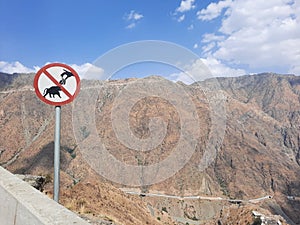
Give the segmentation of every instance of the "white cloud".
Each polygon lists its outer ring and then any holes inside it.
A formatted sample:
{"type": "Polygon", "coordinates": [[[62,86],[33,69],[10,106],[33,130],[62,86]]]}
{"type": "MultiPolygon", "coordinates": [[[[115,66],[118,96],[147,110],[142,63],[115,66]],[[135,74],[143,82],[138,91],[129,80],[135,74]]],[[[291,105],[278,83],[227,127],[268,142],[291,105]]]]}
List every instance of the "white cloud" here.
{"type": "Polygon", "coordinates": [[[196,42],[193,46],[194,49],[197,49],[199,47],[197,43],[196,42]]]}
{"type": "Polygon", "coordinates": [[[127,20],[139,20],[143,18],[143,15],[135,12],[133,9],[127,16],[127,20]]]}
{"type": "Polygon", "coordinates": [[[194,28],[194,25],[192,24],[186,29],[191,30],[195,29],[194,28]]]}
{"type": "Polygon", "coordinates": [[[258,71],[261,69],[269,69],[270,71],[276,69],[287,72],[293,71],[295,73],[299,74],[300,60],[300,5],[299,1],[293,0],[274,0],[270,1],[250,0],[224,0],[217,3],[212,3],[205,9],[203,9],[197,13],[200,20],[205,21],[214,19],[220,16],[223,10],[225,11],[221,21],[221,25],[216,33],[209,34],[205,34],[202,41],[205,45],[202,49],[206,56],[210,56],[223,62],[247,65],[252,71],[258,71]]]}
{"type": "Polygon", "coordinates": [[[208,67],[211,73],[214,77],[230,77],[246,75],[246,71],[242,69],[234,68],[228,66],[222,63],[221,61],[211,57],[207,57],[209,58],[202,58],[202,62],[208,67]]]}
{"type": "Polygon", "coordinates": [[[223,41],[225,38],[225,36],[212,34],[211,33],[207,33],[203,35],[203,37],[202,42],[205,43],[209,43],[213,41],[223,41]]]}
{"type": "Polygon", "coordinates": [[[25,66],[19,62],[18,61],[14,62],[8,62],[0,61],[0,71],[6,73],[10,74],[17,73],[33,73],[37,71],[38,69],[37,67],[31,68],[29,68],[25,66]]]}
{"type": "Polygon", "coordinates": [[[86,64],[78,65],[74,64],[70,65],[78,74],[81,78],[82,79],[101,79],[102,75],[104,74],[104,70],[101,68],[97,67],[90,63],[84,63],[86,64]]]}
{"type": "Polygon", "coordinates": [[[194,2],[196,1],[194,0],[182,0],[179,7],[176,10],[176,12],[180,12],[182,13],[187,11],[191,11],[190,10],[195,8],[194,2]]]}
{"type": "Polygon", "coordinates": [[[185,15],[181,15],[178,19],[178,20],[176,21],[181,22],[185,19],[185,15]]]}
{"type": "Polygon", "coordinates": [[[127,27],[126,25],[126,29],[131,29],[135,27],[136,25],[136,23],[134,22],[132,23],[130,23],[127,27]]]}
{"type": "Polygon", "coordinates": [[[142,14],[138,13],[133,10],[131,10],[130,13],[126,14],[125,13],[124,20],[125,20],[130,23],[129,24],[129,25],[126,26],[127,29],[131,29],[135,27],[136,26],[136,22],[140,20],[144,17],[142,14]]]}
{"type": "MultiPolygon", "coordinates": [[[[180,16],[176,19],[178,22],[182,22],[185,18],[185,14],[183,14],[181,13],[183,13],[187,12],[195,8],[194,2],[196,1],[194,0],[181,0],[180,5],[177,9],[176,7],[175,13],[174,11],[173,16],[177,17],[177,16],[181,14],[181,16],[180,16]]],[[[193,29],[193,26],[189,26],[188,28],[189,30],[193,29]]]]}
{"type": "MultiPolygon", "coordinates": [[[[85,63],[80,65],[74,64],[67,64],[71,67],[76,71],[81,79],[101,79],[104,73],[104,70],[101,68],[97,67],[94,65],[90,63],[85,63]]],[[[36,72],[41,68],[35,65],[36,71],[36,72]]],[[[53,62],[48,62],[44,64],[47,65],[53,62]]],[[[64,64],[66,64],[65,62],[64,64]]]]}
{"type": "Polygon", "coordinates": [[[208,44],[203,46],[202,49],[202,53],[205,55],[211,51],[212,51],[212,50],[216,45],[216,43],[215,42],[211,42],[208,44]]]}
{"type": "MultiPolygon", "coordinates": [[[[80,65],[72,64],[70,65],[78,74],[81,78],[82,79],[100,79],[104,72],[104,70],[89,63],[87,63],[80,65]]],[[[35,73],[42,67],[36,66],[32,69],[25,66],[19,62],[18,61],[10,63],[4,61],[0,61],[0,72],[9,73],[7,74],[20,73],[35,73]]],[[[44,64],[46,65],[51,63],[52,62],[48,62],[44,64]]]]}
{"type": "Polygon", "coordinates": [[[231,6],[232,2],[232,0],[224,0],[216,3],[212,3],[208,5],[208,7],[197,12],[197,15],[199,19],[204,20],[211,20],[217,18],[222,12],[222,10],[227,8],[231,6]]]}
{"type": "Polygon", "coordinates": [[[190,84],[196,81],[201,81],[209,78],[216,77],[226,77],[241,76],[246,74],[246,71],[241,69],[236,69],[228,66],[224,64],[220,61],[211,57],[207,57],[209,58],[204,58],[196,60],[195,62],[190,65],[186,65],[185,67],[185,71],[183,72],[171,74],[168,78],[169,79],[175,81],[181,81],[187,84],[190,84]]]}

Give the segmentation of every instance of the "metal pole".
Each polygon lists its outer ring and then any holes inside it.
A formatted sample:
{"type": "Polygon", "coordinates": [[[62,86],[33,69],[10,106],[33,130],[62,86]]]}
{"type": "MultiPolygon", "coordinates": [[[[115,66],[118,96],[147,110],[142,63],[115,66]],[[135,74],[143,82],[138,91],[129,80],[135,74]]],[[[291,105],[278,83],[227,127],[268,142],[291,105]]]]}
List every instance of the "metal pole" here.
{"type": "Polygon", "coordinates": [[[55,131],[54,150],[54,197],[53,195],[54,201],[59,202],[60,176],[60,132],[61,114],[61,108],[60,106],[56,106],[55,109],[56,114],[55,115],[55,131]]]}

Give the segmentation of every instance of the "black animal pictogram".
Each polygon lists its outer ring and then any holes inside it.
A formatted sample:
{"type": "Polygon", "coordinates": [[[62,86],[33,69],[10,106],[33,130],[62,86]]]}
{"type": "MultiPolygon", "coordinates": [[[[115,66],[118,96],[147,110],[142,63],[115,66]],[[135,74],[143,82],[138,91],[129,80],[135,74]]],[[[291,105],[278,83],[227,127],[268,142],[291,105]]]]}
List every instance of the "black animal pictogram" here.
{"type": "Polygon", "coordinates": [[[58,86],[53,86],[49,88],[45,88],[43,96],[44,97],[48,96],[47,95],[48,93],[51,99],[52,97],[55,98],[55,95],[58,95],[59,98],[61,98],[60,94],[61,88],[58,86]]]}
{"type": "Polygon", "coordinates": [[[62,79],[59,83],[63,85],[67,84],[66,83],[66,80],[70,77],[74,76],[75,75],[70,72],[64,69],[62,69],[66,72],[64,72],[60,75],[62,79]]]}

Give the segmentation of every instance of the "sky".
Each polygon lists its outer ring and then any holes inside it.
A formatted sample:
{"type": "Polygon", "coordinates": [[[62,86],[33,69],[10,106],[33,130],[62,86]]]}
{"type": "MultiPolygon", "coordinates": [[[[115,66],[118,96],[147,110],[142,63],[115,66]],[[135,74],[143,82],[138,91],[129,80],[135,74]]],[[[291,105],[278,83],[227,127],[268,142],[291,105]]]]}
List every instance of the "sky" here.
{"type": "MultiPolygon", "coordinates": [[[[86,71],[91,68],[96,60],[111,50],[130,43],[147,40],[154,40],[173,43],[187,49],[198,56],[202,63],[206,65],[214,76],[237,76],[256,73],[269,72],[300,75],[300,0],[274,0],[270,1],[256,0],[114,0],[107,1],[99,0],[72,1],[68,0],[0,0],[0,71],[8,73],[20,73],[35,72],[46,64],[53,62],[59,62],[71,65],[84,78],[86,71]]],[[[172,77],[176,80],[181,80],[180,72],[175,68],[169,65],[160,65],[148,62],[143,65],[139,64],[121,69],[116,76],[132,77],[149,75],[154,74],[172,77]]],[[[199,70],[197,61],[190,65],[186,65],[186,70],[195,71],[199,70]]]]}

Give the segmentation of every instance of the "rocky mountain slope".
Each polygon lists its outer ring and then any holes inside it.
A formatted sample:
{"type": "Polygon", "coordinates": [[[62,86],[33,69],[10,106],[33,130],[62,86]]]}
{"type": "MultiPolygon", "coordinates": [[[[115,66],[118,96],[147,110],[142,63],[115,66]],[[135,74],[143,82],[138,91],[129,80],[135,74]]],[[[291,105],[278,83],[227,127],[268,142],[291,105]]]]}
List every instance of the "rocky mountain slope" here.
{"type": "MultiPolygon", "coordinates": [[[[126,88],[138,81],[134,79],[113,81],[82,81],[82,89],[78,99],[91,104],[80,108],[80,102],[62,107],[61,158],[61,180],[62,184],[61,203],[72,210],[101,219],[109,220],[117,224],[198,224],[206,222],[208,224],[229,224],[241,219],[240,224],[250,224],[255,221],[252,211],[260,211],[264,214],[278,214],[282,223],[300,224],[300,169],[299,133],[300,129],[300,78],[296,76],[271,74],[270,73],[232,78],[218,78],[219,85],[213,94],[221,93],[225,108],[212,113],[212,101],[208,96],[207,88],[213,85],[213,80],[187,85],[180,83],[176,84],[190,97],[199,119],[195,127],[200,127],[195,150],[187,162],[173,176],[154,184],[149,184],[141,178],[141,187],[118,184],[99,175],[94,167],[85,160],[85,152],[80,149],[80,141],[88,140],[92,143],[100,139],[102,144],[106,146],[107,151],[118,160],[141,169],[151,165],[155,165],[172,154],[180,139],[182,118],[189,113],[188,107],[180,113],[168,99],[152,95],[135,102],[128,115],[130,128],[133,134],[139,139],[151,138],[151,118],[161,118],[166,126],[165,134],[161,143],[147,151],[138,151],[127,147],[116,133],[111,112],[116,109],[114,105],[121,93],[126,95],[126,88]],[[84,112],[94,111],[97,135],[91,137],[89,127],[80,125],[82,121],[75,121],[78,107],[84,112]],[[205,168],[201,167],[202,160],[206,155],[205,147],[211,143],[215,152],[205,168]],[[224,117],[226,122],[222,138],[209,142],[213,128],[221,134],[224,117]],[[183,196],[213,197],[210,199],[182,199],[183,196]],[[160,195],[151,197],[139,193],[155,193],[160,195]],[[231,209],[238,205],[240,211],[231,209]],[[269,198],[260,199],[265,196],[273,196],[269,198]],[[125,188],[128,193],[123,192],[125,188]]],[[[0,137],[0,165],[15,173],[42,175],[52,178],[53,168],[54,107],[46,105],[35,96],[32,85],[34,75],[16,75],[0,74],[0,137]]],[[[150,77],[143,80],[147,84],[151,80],[153,86],[164,82],[164,78],[150,77]]],[[[192,134],[187,132],[187,145],[193,144],[192,134]]],[[[51,197],[52,187],[51,181],[45,190],[51,197]]],[[[117,109],[122,115],[127,113],[126,108],[117,109]]],[[[182,159],[178,158],[174,165],[181,163],[182,159]]],[[[125,173],[124,184],[128,177],[125,173]]],[[[128,97],[126,104],[131,104],[128,97]]]]}

